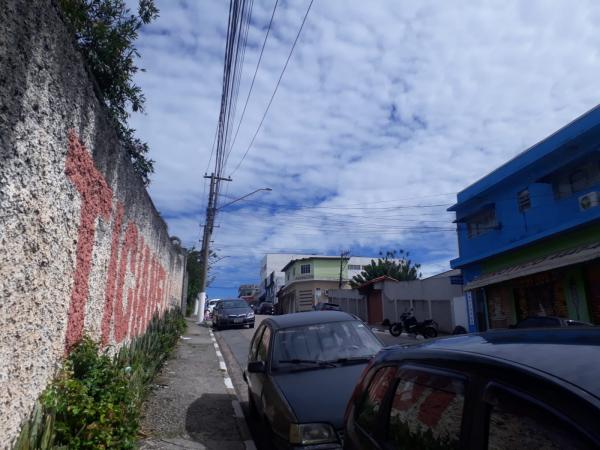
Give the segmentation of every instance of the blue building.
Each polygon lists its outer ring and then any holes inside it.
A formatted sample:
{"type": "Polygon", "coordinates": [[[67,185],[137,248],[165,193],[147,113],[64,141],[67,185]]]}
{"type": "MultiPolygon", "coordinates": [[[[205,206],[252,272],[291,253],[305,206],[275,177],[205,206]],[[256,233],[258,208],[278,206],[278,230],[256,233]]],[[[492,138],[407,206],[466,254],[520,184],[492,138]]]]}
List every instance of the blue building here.
{"type": "Polygon", "coordinates": [[[527,316],[534,315],[560,316],[600,324],[600,105],[514,158],[459,193],[456,204],[448,209],[455,212],[460,256],[451,262],[451,267],[462,269],[471,331],[507,326],[527,316]]]}

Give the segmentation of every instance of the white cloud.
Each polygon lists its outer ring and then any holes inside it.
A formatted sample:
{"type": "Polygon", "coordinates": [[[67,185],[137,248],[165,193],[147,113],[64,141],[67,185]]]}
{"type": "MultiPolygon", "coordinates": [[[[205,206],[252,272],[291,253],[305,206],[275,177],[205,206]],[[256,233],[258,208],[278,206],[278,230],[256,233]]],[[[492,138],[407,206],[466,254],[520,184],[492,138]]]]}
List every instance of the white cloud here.
{"type": "MultiPolygon", "coordinates": [[[[440,2],[316,0],[261,133],[228,190],[233,197],[268,185],[274,192],[262,193],[220,215],[214,244],[230,257],[220,262],[215,285],[253,281],[258,272],[258,256],[269,250],[336,252],[345,247],[375,254],[380,248],[403,247],[425,266],[440,268],[441,262],[457,255],[454,232],[423,233],[418,220],[429,226],[452,228],[452,216],[442,207],[389,210],[375,209],[338,210],[291,208],[284,205],[339,206],[362,204],[368,207],[452,203],[452,195],[596,104],[600,41],[596,28],[600,15],[600,6],[595,2],[541,1],[440,2]]],[[[140,38],[141,65],[148,70],[137,77],[148,98],[147,114],[132,119],[141,137],[149,141],[157,166],[150,192],[160,211],[167,216],[172,231],[188,243],[199,240],[206,193],[204,179],[218,114],[227,13],[227,1],[158,1],[162,16],[140,38]]],[[[307,6],[307,1],[280,2],[248,109],[228,165],[230,171],[237,165],[259,122],[307,6]]],[[[243,105],[274,1],[255,1],[238,113],[243,105]]]]}

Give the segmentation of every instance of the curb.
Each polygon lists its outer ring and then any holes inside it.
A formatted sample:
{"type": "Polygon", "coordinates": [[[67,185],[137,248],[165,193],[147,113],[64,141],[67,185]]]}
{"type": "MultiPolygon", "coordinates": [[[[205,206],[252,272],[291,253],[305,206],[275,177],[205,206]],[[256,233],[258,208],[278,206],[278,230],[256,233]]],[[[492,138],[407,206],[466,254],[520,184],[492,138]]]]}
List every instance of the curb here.
{"type": "Polygon", "coordinates": [[[219,362],[219,366],[223,373],[223,378],[228,394],[230,395],[238,429],[246,450],[255,450],[257,449],[247,424],[242,408],[224,359],[218,343],[211,328],[209,328],[209,333],[219,362]]]}

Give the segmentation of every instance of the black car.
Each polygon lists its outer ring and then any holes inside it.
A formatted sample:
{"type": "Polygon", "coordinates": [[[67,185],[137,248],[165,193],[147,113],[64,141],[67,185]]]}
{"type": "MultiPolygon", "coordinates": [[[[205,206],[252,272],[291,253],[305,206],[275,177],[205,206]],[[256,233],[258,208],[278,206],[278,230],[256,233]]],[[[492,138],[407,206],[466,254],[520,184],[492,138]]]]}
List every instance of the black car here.
{"type": "Polygon", "coordinates": [[[391,347],[383,350],[375,357],[357,385],[346,412],[345,449],[379,449],[398,448],[421,449],[583,449],[600,448],[600,330],[588,328],[545,330],[506,330],[452,337],[412,347],[391,347]]]}
{"type": "Polygon", "coordinates": [[[266,315],[272,315],[273,313],[274,308],[273,307],[273,303],[267,302],[262,302],[258,307],[256,311],[257,314],[266,315]]]}
{"type": "Polygon", "coordinates": [[[510,327],[513,328],[531,328],[554,327],[571,327],[594,326],[590,323],[571,319],[561,317],[549,316],[529,316],[510,327]]]}
{"type": "Polygon", "coordinates": [[[213,310],[212,321],[213,328],[218,329],[235,326],[242,327],[247,326],[250,328],[254,328],[255,320],[255,315],[252,309],[250,308],[245,300],[237,299],[233,299],[229,300],[220,300],[215,306],[213,310]]]}
{"type": "Polygon", "coordinates": [[[381,343],[363,322],[344,312],[304,312],[270,317],[263,320],[252,340],[244,378],[248,384],[250,411],[261,418],[268,428],[274,444],[278,448],[287,448],[341,449],[341,435],[344,411],[357,380],[369,361],[382,347],[381,343]]]}
{"type": "Polygon", "coordinates": [[[320,303],[316,303],[313,307],[314,310],[319,311],[341,311],[341,309],[339,305],[332,303],[322,302],[318,302],[320,303]]]}

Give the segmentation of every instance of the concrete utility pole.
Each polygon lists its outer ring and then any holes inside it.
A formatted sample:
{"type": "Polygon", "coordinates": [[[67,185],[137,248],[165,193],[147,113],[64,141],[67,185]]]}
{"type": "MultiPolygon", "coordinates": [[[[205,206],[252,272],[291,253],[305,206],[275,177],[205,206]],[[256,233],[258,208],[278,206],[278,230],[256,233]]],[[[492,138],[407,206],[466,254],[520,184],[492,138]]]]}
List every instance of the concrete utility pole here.
{"type": "Polygon", "coordinates": [[[221,178],[213,173],[209,176],[205,174],[204,178],[210,178],[210,186],[208,202],[206,212],[206,218],[203,233],[201,255],[200,291],[197,308],[198,319],[197,323],[200,324],[204,321],[204,309],[206,298],[206,289],[211,238],[214,226],[214,222],[217,210],[216,206],[217,200],[217,183],[220,181],[231,181],[231,178],[221,178]]]}
{"type": "Polygon", "coordinates": [[[343,265],[344,259],[349,257],[350,253],[350,251],[342,251],[340,257],[340,265],[339,282],[339,286],[340,290],[342,287],[342,283],[343,279],[342,280],[343,270],[343,265]]]}

